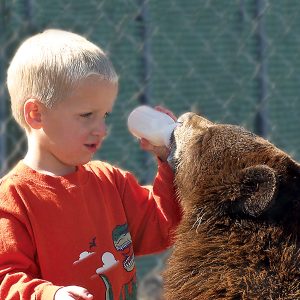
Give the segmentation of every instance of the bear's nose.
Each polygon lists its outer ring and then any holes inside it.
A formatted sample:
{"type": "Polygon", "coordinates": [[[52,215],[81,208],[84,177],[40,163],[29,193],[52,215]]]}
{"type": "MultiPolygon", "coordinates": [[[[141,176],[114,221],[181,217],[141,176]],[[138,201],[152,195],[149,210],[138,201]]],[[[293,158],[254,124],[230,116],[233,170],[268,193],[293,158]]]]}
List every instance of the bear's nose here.
{"type": "Polygon", "coordinates": [[[190,112],[188,112],[183,114],[178,118],[177,122],[179,123],[183,123],[189,120],[195,115],[197,114],[190,112]]]}
{"type": "Polygon", "coordinates": [[[189,113],[185,113],[178,118],[177,122],[182,124],[185,125],[191,126],[195,128],[200,128],[204,129],[209,127],[215,124],[201,116],[197,115],[198,114],[191,112],[187,112],[189,113]]]}

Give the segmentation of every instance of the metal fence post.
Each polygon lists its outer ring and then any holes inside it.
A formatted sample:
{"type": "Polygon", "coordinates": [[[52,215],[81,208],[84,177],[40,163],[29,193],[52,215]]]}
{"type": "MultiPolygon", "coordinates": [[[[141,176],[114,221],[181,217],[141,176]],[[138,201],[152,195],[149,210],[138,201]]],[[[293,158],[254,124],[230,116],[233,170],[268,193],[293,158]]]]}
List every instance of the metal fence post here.
{"type": "Polygon", "coordinates": [[[0,59],[0,84],[1,82],[0,91],[0,176],[3,176],[7,169],[6,164],[6,134],[5,121],[7,116],[6,109],[6,103],[5,80],[5,71],[6,51],[5,41],[6,31],[6,23],[7,5],[6,1],[1,1],[0,11],[1,19],[0,41],[2,46],[1,45],[0,54],[1,58],[0,59]]]}
{"type": "MultiPolygon", "coordinates": [[[[151,45],[150,38],[151,40],[150,31],[150,20],[149,13],[148,0],[139,0],[140,9],[140,13],[138,17],[138,21],[140,21],[141,29],[140,33],[143,44],[141,61],[142,63],[142,83],[143,89],[139,97],[140,104],[151,105],[151,91],[149,81],[150,83],[151,71],[151,45]]],[[[142,164],[144,165],[145,169],[150,171],[145,173],[145,174],[141,180],[142,183],[148,183],[152,181],[154,173],[153,175],[151,171],[152,157],[149,153],[144,153],[143,158],[142,164]]]]}
{"type": "Polygon", "coordinates": [[[266,34],[265,29],[264,15],[266,10],[266,4],[265,0],[257,0],[256,3],[257,34],[258,44],[258,62],[259,66],[258,77],[258,87],[259,91],[258,106],[255,123],[255,129],[257,134],[265,138],[268,136],[269,130],[268,102],[268,79],[267,56],[266,58],[267,50],[267,38],[266,34]]]}

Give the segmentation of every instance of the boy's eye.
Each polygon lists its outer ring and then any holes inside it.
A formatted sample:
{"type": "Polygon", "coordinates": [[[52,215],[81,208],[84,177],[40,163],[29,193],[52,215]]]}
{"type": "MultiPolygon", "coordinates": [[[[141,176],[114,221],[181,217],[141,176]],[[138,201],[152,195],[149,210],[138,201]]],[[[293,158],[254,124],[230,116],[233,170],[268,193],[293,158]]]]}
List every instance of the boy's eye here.
{"type": "Polygon", "coordinates": [[[92,114],[90,111],[89,113],[85,113],[80,115],[81,117],[86,118],[90,117],[92,114]]]}
{"type": "Polygon", "coordinates": [[[104,119],[108,118],[110,115],[109,111],[108,113],[107,111],[104,116],[104,119]]]}

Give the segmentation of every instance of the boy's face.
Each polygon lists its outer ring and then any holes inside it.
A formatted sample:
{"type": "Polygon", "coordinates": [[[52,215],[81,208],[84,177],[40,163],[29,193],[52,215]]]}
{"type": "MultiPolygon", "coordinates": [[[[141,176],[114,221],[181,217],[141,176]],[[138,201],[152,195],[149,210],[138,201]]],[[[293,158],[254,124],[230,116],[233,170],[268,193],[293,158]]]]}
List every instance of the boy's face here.
{"type": "Polygon", "coordinates": [[[76,165],[86,163],[91,160],[96,151],[100,148],[102,142],[107,133],[105,119],[111,111],[117,95],[118,89],[117,85],[94,77],[90,77],[80,83],[68,97],[59,102],[51,109],[44,108],[42,115],[42,125],[43,133],[40,139],[40,147],[43,152],[43,157],[53,164],[58,168],[69,168],[76,165]]]}

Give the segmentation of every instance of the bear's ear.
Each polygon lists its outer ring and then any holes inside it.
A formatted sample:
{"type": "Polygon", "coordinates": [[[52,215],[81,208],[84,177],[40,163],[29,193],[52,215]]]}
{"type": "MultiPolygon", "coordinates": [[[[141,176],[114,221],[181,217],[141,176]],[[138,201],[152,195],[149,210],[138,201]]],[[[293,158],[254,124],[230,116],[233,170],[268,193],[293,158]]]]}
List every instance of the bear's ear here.
{"type": "Polygon", "coordinates": [[[258,165],[246,168],[242,171],[240,197],[238,206],[242,213],[254,217],[256,217],[260,215],[264,212],[271,206],[272,202],[276,195],[276,182],[277,182],[275,173],[273,169],[265,165],[258,165]]]}

